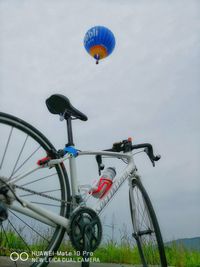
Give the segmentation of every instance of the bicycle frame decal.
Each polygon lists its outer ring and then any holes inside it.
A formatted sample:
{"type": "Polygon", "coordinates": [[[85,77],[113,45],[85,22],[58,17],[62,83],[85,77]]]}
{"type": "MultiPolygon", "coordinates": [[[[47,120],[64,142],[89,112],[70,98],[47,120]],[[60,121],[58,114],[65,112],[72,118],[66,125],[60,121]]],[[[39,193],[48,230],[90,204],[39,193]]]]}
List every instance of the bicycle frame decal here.
{"type": "Polygon", "coordinates": [[[129,164],[122,175],[118,178],[117,177],[113,184],[111,189],[107,196],[106,196],[100,201],[98,206],[95,208],[94,208],[97,213],[100,214],[102,211],[104,209],[114,196],[125,181],[128,177],[129,178],[134,175],[133,173],[135,169],[133,169],[132,163],[129,163],[129,164]]]}

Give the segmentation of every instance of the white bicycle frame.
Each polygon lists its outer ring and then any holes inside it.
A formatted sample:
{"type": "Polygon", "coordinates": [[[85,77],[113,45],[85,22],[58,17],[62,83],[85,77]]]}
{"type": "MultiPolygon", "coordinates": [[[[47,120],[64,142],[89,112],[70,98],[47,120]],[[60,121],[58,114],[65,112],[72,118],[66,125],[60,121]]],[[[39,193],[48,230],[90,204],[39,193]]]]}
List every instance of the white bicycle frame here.
{"type": "MultiPolygon", "coordinates": [[[[79,152],[78,156],[91,155],[100,155],[109,157],[113,158],[126,159],[128,163],[122,174],[114,179],[113,186],[105,197],[97,203],[97,206],[93,208],[98,215],[104,209],[113,197],[124,182],[125,180],[129,179],[129,187],[133,178],[139,177],[138,176],[136,168],[134,161],[132,152],[125,153],[121,153],[101,151],[85,151],[79,152]]],[[[40,221],[51,226],[55,227],[58,225],[63,227],[68,230],[69,223],[69,219],[54,213],[27,201],[22,198],[18,197],[22,204],[15,204],[15,201],[9,205],[9,208],[40,221]]],[[[70,176],[72,195],[72,204],[75,204],[76,196],[80,194],[78,185],[77,180],[76,162],[76,158],[68,155],[68,156],[61,159],[56,159],[49,161],[48,165],[45,167],[49,167],[53,165],[58,164],[62,162],[67,159],[69,159],[70,172],[70,176]]],[[[44,167],[38,167],[20,176],[15,178],[8,183],[13,183],[25,178],[29,174],[39,169],[44,167]]],[[[62,168],[59,169],[62,171],[62,168]]]]}

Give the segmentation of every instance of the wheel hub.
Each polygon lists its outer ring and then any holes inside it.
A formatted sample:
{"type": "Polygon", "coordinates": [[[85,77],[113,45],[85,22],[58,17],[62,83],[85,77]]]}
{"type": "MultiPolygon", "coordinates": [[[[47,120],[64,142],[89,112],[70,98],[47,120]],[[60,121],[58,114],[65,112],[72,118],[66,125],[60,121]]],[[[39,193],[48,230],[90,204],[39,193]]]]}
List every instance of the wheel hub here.
{"type": "Polygon", "coordinates": [[[3,221],[7,220],[8,216],[8,213],[7,208],[3,202],[0,202],[0,225],[1,225],[3,221]]]}
{"type": "Polygon", "coordinates": [[[13,192],[15,192],[15,188],[13,184],[8,184],[7,181],[8,183],[8,178],[0,176],[0,202],[2,202],[9,205],[14,201],[14,196],[13,192]]]}

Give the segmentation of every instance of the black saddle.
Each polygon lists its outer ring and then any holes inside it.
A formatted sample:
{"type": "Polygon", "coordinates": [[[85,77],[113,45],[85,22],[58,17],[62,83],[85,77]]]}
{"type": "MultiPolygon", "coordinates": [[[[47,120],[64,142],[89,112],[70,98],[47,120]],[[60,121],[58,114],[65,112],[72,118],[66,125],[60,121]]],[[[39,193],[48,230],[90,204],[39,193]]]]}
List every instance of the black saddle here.
{"type": "Polygon", "coordinates": [[[60,94],[55,94],[51,96],[46,100],[46,104],[48,109],[52,114],[56,114],[63,115],[65,119],[72,117],[79,119],[83,121],[87,121],[88,120],[87,116],[72,106],[68,98],[60,94]]]}

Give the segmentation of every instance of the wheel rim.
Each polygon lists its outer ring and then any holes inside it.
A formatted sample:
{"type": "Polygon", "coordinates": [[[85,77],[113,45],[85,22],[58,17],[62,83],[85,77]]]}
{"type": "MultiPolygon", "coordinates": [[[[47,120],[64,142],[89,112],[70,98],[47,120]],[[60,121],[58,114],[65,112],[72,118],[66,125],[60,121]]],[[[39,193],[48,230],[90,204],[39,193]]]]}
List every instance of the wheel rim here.
{"type": "Polygon", "coordinates": [[[159,240],[160,236],[159,230],[155,228],[155,222],[152,221],[152,214],[153,210],[149,211],[149,203],[148,205],[140,188],[137,183],[134,183],[132,189],[130,189],[130,198],[131,217],[133,225],[134,230],[133,237],[135,238],[138,248],[140,256],[143,266],[163,266],[161,262],[160,255],[160,250],[159,246],[161,245],[159,240]],[[135,211],[132,210],[135,205],[135,211]]]}
{"type": "MultiPolygon", "coordinates": [[[[0,177],[11,181],[17,177],[24,176],[21,174],[35,167],[38,160],[46,156],[47,151],[53,147],[46,138],[39,133],[36,129],[18,119],[8,115],[0,114],[0,132],[1,136],[0,145],[0,177]]],[[[20,213],[15,210],[8,209],[8,219],[2,222],[0,226],[1,236],[0,242],[1,254],[3,254],[3,249],[7,249],[13,251],[25,251],[30,254],[34,251],[54,251],[58,246],[64,233],[64,228],[57,226],[51,226],[20,213]]],[[[70,206],[63,202],[69,200],[69,194],[61,165],[59,165],[55,168],[48,169],[44,168],[39,170],[26,176],[22,179],[16,182],[17,188],[15,188],[16,194],[22,198],[65,217],[70,206]],[[43,195],[51,196],[51,200],[43,195]],[[32,191],[26,191],[27,189],[32,191]]],[[[47,263],[35,263],[34,266],[43,266],[48,264],[47,263]]],[[[0,201],[5,203],[5,199],[0,201]]],[[[44,257],[46,262],[48,257],[44,257]]]]}

